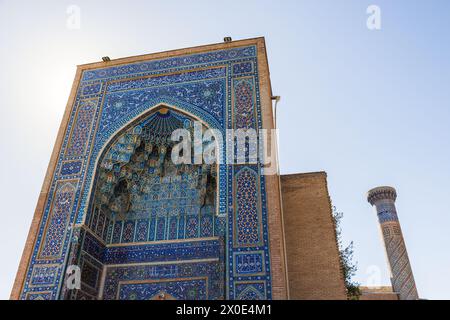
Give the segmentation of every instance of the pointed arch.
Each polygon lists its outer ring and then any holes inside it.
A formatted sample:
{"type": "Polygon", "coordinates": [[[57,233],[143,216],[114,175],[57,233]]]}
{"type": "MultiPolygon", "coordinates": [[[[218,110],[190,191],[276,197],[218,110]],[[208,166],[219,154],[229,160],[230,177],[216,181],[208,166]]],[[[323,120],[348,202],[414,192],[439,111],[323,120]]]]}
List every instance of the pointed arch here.
{"type": "MultiPolygon", "coordinates": [[[[131,113],[127,121],[117,121],[121,125],[111,129],[97,137],[95,145],[100,145],[100,147],[94,149],[92,153],[89,168],[91,178],[86,180],[88,181],[82,193],[80,209],[78,210],[77,224],[81,225],[86,224],[88,215],[91,211],[91,206],[93,194],[95,187],[98,173],[99,165],[105,153],[111,146],[117,138],[137,124],[143,121],[147,118],[161,109],[165,108],[172,110],[201,123],[206,129],[216,129],[223,130],[219,122],[202,110],[196,107],[169,97],[160,97],[157,102],[147,103],[143,109],[131,113]]],[[[226,172],[225,166],[221,165],[216,160],[217,183],[216,202],[217,200],[216,214],[222,216],[226,213],[224,204],[226,200],[224,190],[222,190],[223,186],[220,181],[225,178],[226,172]]],[[[225,159],[225,145],[221,140],[224,138],[216,136],[213,131],[214,140],[222,142],[216,149],[221,153],[217,155],[221,159],[225,159]]]]}
{"type": "Polygon", "coordinates": [[[83,223],[107,243],[125,243],[170,240],[174,239],[208,237],[214,236],[215,218],[218,214],[219,188],[218,174],[219,164],[209,165],[205,164],[177,165],[170,162],[170,148],[174,144],[170,139],[171,132],[177,128],[183,128],[187,121],[200,121],[205,129],[207,124],[187,113],[166,105],[158,105],[129,124],[116,133],[103,148],[101,154],[97,157],[95,179],[90,195],[87,214],[83,223]],[[199,182],[191,181],[189,174],[165,178],[168,170],[179,172],[192,172],[199,182]],[[160,188],[168,188],[172,190],[170,197],[163,201],[166,191],[160,188]],[[189,202],[201,201],[197,214],[195,214],[197,206],[189,206],[189,202]],[[155,175],[164,176],[160,182],[156,182],[155,175]],[[129,216],[130,220],[125,219],[125,213],[129,216]],[[149,214],[155,218],[148,218],[149,214]],[[213,194],[212,199],[208,194],[213,194]]]}

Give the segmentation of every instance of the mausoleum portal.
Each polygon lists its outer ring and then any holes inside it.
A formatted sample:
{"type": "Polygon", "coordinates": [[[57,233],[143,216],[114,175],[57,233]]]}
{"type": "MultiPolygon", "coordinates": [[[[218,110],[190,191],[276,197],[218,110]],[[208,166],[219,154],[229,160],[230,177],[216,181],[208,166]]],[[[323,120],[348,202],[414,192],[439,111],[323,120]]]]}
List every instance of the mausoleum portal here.
{"type": "Polygon", "coordinates": [[[11,296],[15,299],[277,299],[288,297],[279,179],[276,174],[265,175],[265,166],[277,167],[275,156],[272,163],[262,161],[238,163],[198,161],[195,157],[198,144],[192,142],[192,149],[181,151],[181,156],[195,158],[191,163],[173,161],[172,157],[179,141],[170,138],[175,131],[182,130],[195,136],[196,128],[203,132],[213,130],[215,139],[220,142],[213,157],[225,160],[229,141],[232,150],[239,150],[236,142],[228,138],[228,132],[233,129],[260,131],[268,129],[267,142],[257,146],[267,154],[276,153],[264,148],[271,145],[270,131],[273,127],[270,81],[264,39],[256,38],[87,64],[78,66],[75,79],[40,196],[11,296]]]}

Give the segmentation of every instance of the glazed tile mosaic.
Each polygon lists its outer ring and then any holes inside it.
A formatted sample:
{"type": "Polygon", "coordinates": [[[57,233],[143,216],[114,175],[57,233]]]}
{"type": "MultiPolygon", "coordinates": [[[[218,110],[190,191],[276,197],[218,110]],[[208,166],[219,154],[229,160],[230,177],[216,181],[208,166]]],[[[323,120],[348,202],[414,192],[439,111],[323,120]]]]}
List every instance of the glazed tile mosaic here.
{"type": "Polygon", "coordinates": [[[170,160],[170,152],[173,146],[169,138],[173,130],[181,128],[191,130],[194,121],[200,120],[205,128],[219,129],[225,136],[225,130],[233,128],[262,129],[259,80],[256,45],[246,46],[87,70],[83,71],[71,112],[39,231],[21,295],[24,299],[272,299],[265,179],[259,164],[245,165],[174,165],[170,160]],[[81,290],[67,288],[65,273],[70,264],[81,269],[81,290]]]}

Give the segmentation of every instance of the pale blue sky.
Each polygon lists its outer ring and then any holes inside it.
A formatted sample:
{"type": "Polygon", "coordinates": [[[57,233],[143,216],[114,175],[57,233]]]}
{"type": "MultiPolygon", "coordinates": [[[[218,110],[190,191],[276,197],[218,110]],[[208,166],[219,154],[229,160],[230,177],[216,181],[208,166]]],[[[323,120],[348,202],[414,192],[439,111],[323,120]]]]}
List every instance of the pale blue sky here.
{"type": "Polygon", "coordinates": [[[379,266],[381,284],[389,284],[386,260],[378,231],[376,215],[365,199],[366,190],[379,185],[393,185],[398,191],[397,206],[420,296],[424,298],[448,299],[450,282],[450,218],[448,202],[450,198],[450,41],[450,1],[319,0],[303,1],[122,1],[34,1],[0,0],[0,120],[2,231],[0,235],[0,298],[8,298],[74,75],[76,64],[98,61],[105,55],[115,58],[219,42],[226,36],[240,39],[265,35],[274,94],[283,96],[279,105],[280,151],[282,174],[323,170],[328,172],[330,194],[334,204],[344,213],[343,231],[345,241],[353,240],[359,269],[356,279],[363,284],[371,284],[376,275],[372,266],[379,266]],[[381,31],[371,31],[366,28],[366,9],[371,3],[381,7],[381,31]],[[81,29],[71,30],[66,27],[66,9],[72,3],[81,9],[81,29]]]}

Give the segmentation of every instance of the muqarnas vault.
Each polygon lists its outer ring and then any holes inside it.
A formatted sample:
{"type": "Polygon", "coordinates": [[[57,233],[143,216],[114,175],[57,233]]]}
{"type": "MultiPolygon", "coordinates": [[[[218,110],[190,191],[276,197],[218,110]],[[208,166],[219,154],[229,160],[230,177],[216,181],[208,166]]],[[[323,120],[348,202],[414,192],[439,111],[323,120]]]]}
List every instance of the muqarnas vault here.
{"type": "Polygon", "coordinates": [[[78,66],[75,79],[37,206],[11,296],[12,299],[229,299],[346,298],[335,238],[325,173],[286,176],[264,175],[262,164],[207,164],[177,165],[172,162],[170,156],[173,145],[170,134],[178,129],[192,130],[194,122],[200,122],[203,127],[217,130],[225,136],[228,129],[273,129],[271,88],[264,38],[256,38],[120,59],[78,66]],[[77,267],[81,271],[81,287],[73,289],[66,280],[77,267]],[[301,219],[311,216],[315,219],[301,219]]]}

